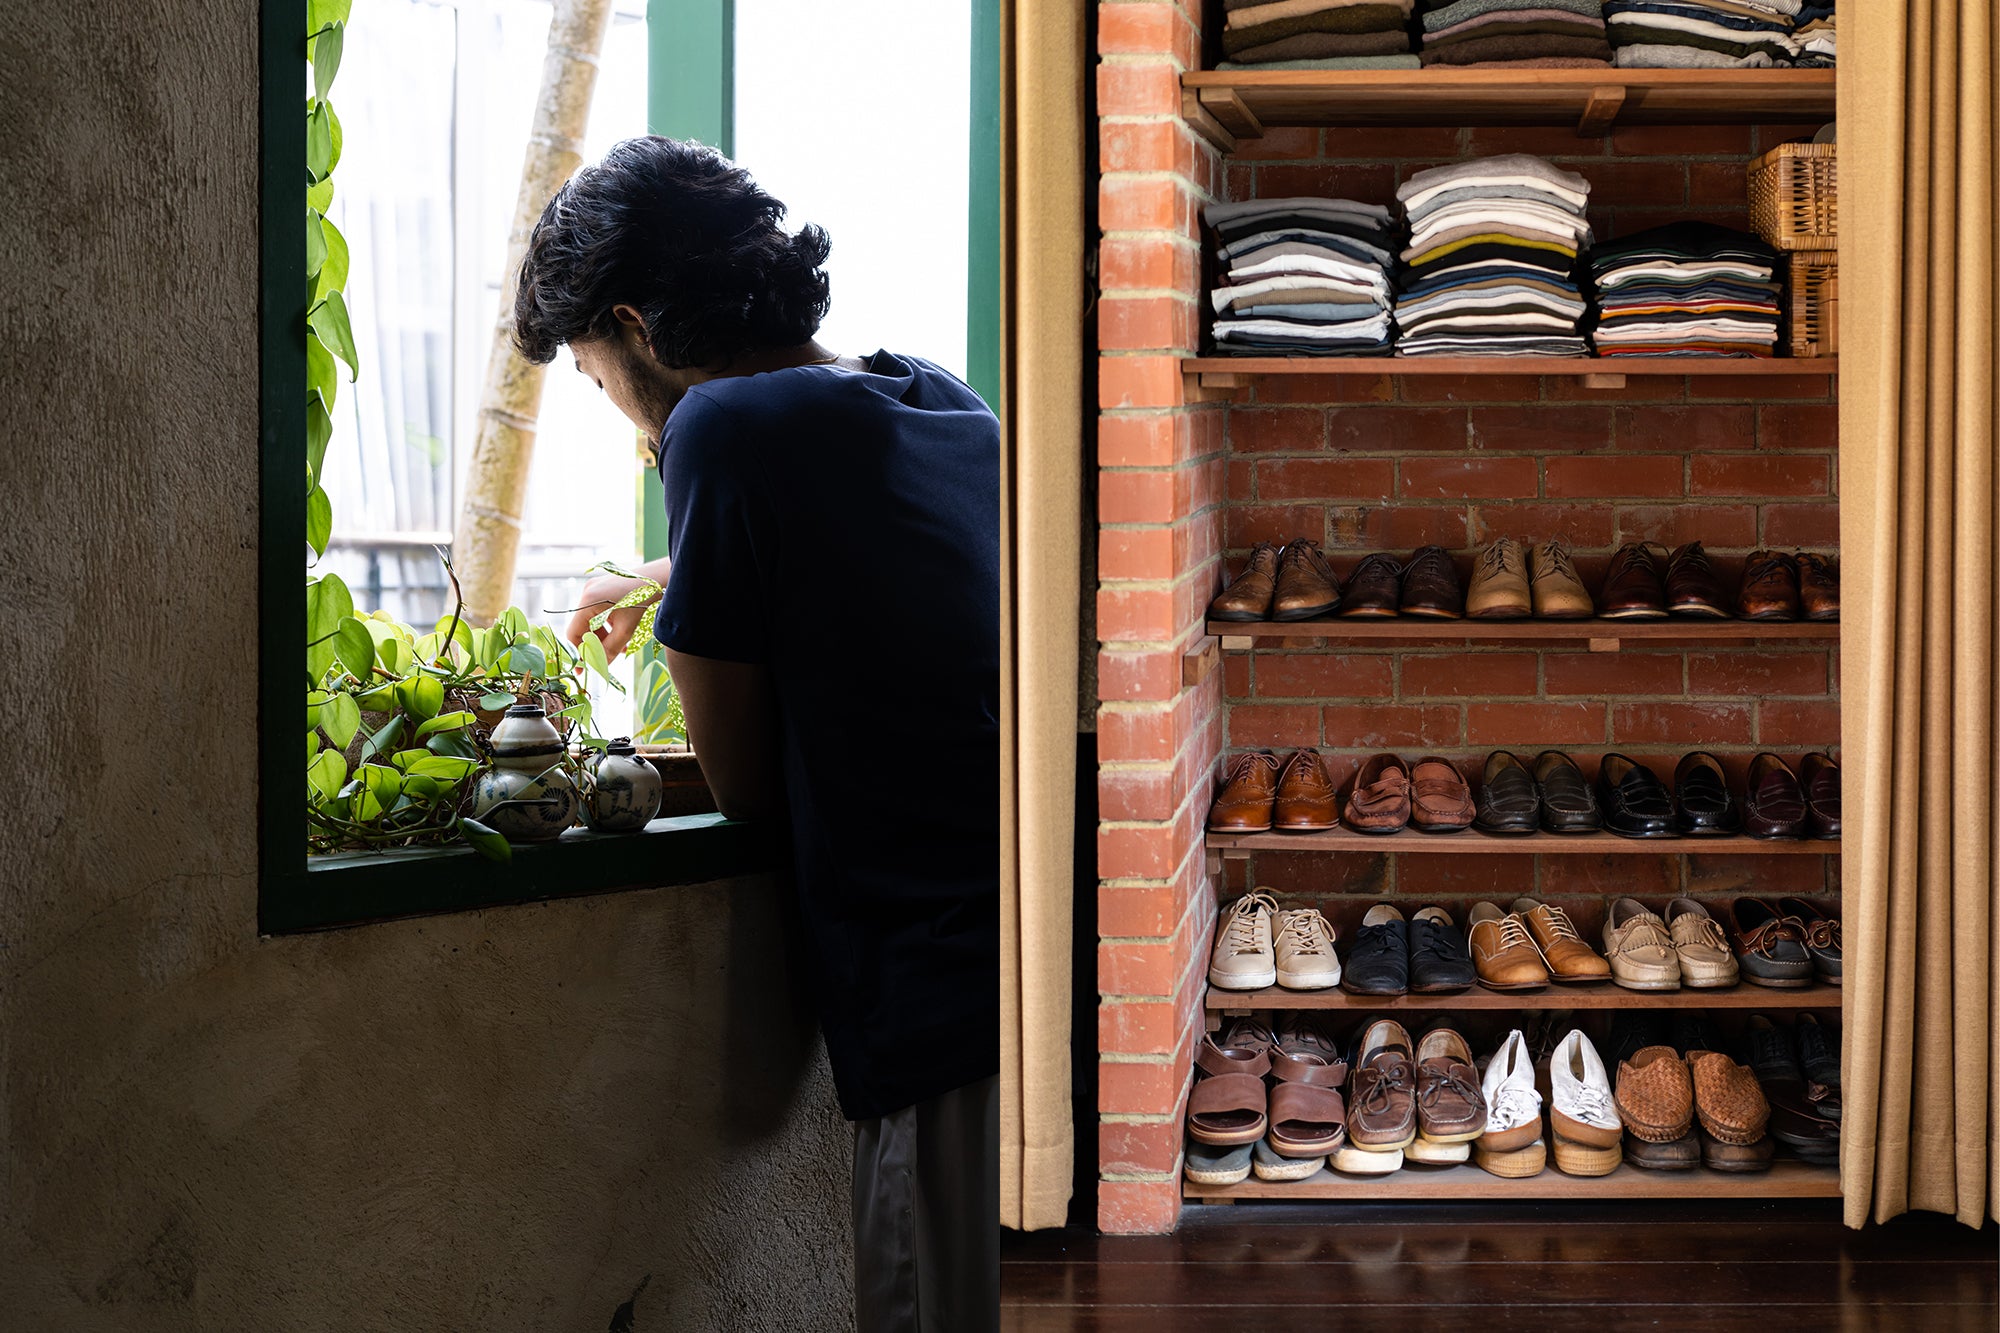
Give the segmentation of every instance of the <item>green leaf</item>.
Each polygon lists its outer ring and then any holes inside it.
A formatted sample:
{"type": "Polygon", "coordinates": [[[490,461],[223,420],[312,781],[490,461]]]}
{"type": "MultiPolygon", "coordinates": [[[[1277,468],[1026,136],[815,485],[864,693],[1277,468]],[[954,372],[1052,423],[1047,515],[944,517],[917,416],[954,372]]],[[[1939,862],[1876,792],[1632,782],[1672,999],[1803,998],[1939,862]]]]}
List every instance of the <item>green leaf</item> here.
{"type": "Polygon", "coordinates": [[[479,702],[480,708],[486,711],[496,711],[505,709],[518,702],[518,697],[511,693],[496,691],[481,695],[479,702]]]}
{"type": "Polygon", "coordinates": [[[321,750],[321,741],[316,732],[309,731],[306,736],[306,758],[309,765],[321,750]]]}
{"type": "Polygon", "coordinates": [[[310,786],[322,801],[332,800],[340,791],[347,779],[348,768],[341,751],[329,749],[321,752],[308,764],[307,777],[310,786]]]}
{"type": "Polygon", "coordinates": [[[324,555],[331,536],[332,514],[330,498],[321,486],[314,484],[307,498],[307,539],[316,557],[324,555]]]}
{"type": "Polygon", "coordinates": [[[408,773],[430,777],[450,782],[455,782],[467,776],[478,767],[477,761],[457,757],[434,755],[425,755],[408,765],[408,773]]]}
{"type": "Polygon", "coordinates": [[[315,96],[321,99],[326,97],[341,61],[344,36],[344,23],[336,22],[323,30],[308,28],[318,34],[313,38],[311,55],[315,96]]]}
{"type": "Polygon", "coordinates": [[[314,485],[318,484],[324,457],[332,432],[332,422],[324,404],[318,397],[309,393],[307,412],[307,473],[309,482],[314,485]]]}
{"type": "Polygon", "coordinates": [[[374,641],[360,621],[350,616],[339,623],[334,640],[335,659],[355,678],[365,683],[371,679],[375,660],[374,641]]]}
{"type": "Polygon", "coordinates": [[[345,693],[336,693],[322,712],[321,725],[332,744],[342,750],[348,746],[359,729],[362,721],[360,708],[352,696],[345,693]]]}
{"type": "Polygon", "coordinates": [[[321,227],[326,253],[326,258],[313,293],[314,302],[333,291],[344,291],[350,271],[350,251],[344,236],[331,220],[322,218],[321,227]]]}
{"type": "Polygon", "coordinates": [[[400,738],[405,727],[405,718],[399,713],[392,716],[374,733],[364,741],[359,757],[364,762],[376,755],[393,747],[400,738]]]}
{"type": "Polygon", "coordinates": [[[309,209],[307,213],[306,236],[306,266],[308,279],[316,278],[323,268],[327,255],[327,248],[319,214],[309,209]]]}
{"type": "Polygon", "coordinates": [[[310,181],[320,181],[327,177],[333,165],[332,114],[330,106],[322,100],[315,100],[308,114],[307,139],[307,168],[310,181]]]}
{"type": "MultiPolygon", "coordinates": [[[[410,672],[414,664],[414,655],[411,645],[393,633],[384,638],[379,639],[377,645],[379,661],[392,675],[401,676],[410,672]]],[[[430,681],[432,685],[436,686],[436,681],[430,681]]]]}
{"type": "Polygon", "coordinates": [[[494,622],[494,628],[502,633],[509,643],[516,642],[529,631],[529,623],[525,614],[519,607],[508,606],[494,622]]]}
{"type": "Polygon", "coordinates": [[[334,187],[332,180],[328,178],[316,182],[309,186],[307,197],[308,207],[324,215],[332,202],[334,187]]]}
{"type": "Polygon", "coordinates": [[[446,713],[441,713],[423,722],[417,731],[414,739],[420,741],[439,733],[462,729],[472,724],[476,719],[472,712],[463,710],[446,713]]]}
{"type": "Polygon", "coordinates": [[[449,732],[431,736],[426,744],[434,754],[477,761],[482,757],[474,744],[464,733],[449,732]]]}
{"type": "Polygon", "coordinates": [[[307,340],[308,397],[315,391],[323,401],[322,405],[329,415],[329,434],[331,429],[330,412],[337,399],[337,373],[333,356],[317,335],[309,329],[307,340]]]}
{"type": "Polygon", "coordinates": [[[460,836],[484,857],[503,864],[511,859],[511,848],[504,838],[493,829],[473,819],[461,817],[457,823],[457,830],[460,836]]]}
{"type": "Polygon", "coordinates": [[[539,677],[546,674],[546,660],[541,649],[532,642],[517,642],[507,655],[508,668],[515,673],[526,676],[539,677]]]}
{"type": "Polygon", "coordinates": [[[364,692],[358,696],[358,702],[365,711],[386,712],[398,707],[395,692],[395,682],[391,681],[364,692]]]}
{"type": "Polygon", "coordinates": [[[307,0],[307,35],[318,32],[329,24],[338,23],[344,24],[348,20],[352,0],[307,0]]]}
{"type": "Polygon", "coordinates": [[[447,789],[445,785],[430,777],[406,773],[403,782],[403,793],[405,798],[427,805],[434,802],[444,795],[447,789]]]}
{"type": "Polygon", "coordinates": [[[331,352],[347,364],[350,370],[350,381],[358,377],[358,356],[351,329],[347,307],[341,292],[328,292],[324,300],[308,317],[308,325],[331,352]]]}
{"type": "Polygon", "coordinates": [[[435,716],[443,708],[444,692],[441,683],[432,677],[420,675],[397,683],[397,698],[403,709],[419,722],[426,721],[435,716]]]}
{"type": "Polygon", "coordinates": [[[308,612],[308,630],[307,665],[310,678],[315,682],[323,680],[334,662],[335,652],[332,639],[342,620],[352,615],[352,598],[343,581],[336,574],[328,573],[310,583],[307,590],[308,612]]]}
{"type": "Polygon", "coordinates": [[[420,747],[400,750],[390,757],[391,763],[400,771],[407,773],[413,764],[422,759],[428,759],[433,757],[427,749],[420,747]]]}
{"type": "Polygon", "coordinates": [[[320,105],[326,108],[330,123],[330,155],[326,173],[330,174],[341,158],[344,138],[340,120],[330,103],[322,101],[320,105]]]}
{"type": "Polygon", "coordinates": [[[587,669],[608,681],[612,679],[602,639],[596,633],[588,633],[583,638],[579,646],[579,654],[587,669]]]}

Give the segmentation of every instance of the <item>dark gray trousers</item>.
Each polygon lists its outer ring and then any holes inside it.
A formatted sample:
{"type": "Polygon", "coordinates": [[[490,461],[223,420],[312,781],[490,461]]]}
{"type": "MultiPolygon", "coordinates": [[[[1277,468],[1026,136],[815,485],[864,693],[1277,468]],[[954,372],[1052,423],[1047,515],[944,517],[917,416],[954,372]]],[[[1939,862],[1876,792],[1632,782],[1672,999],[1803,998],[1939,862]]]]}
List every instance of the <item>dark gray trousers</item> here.
{"type": "Polygon", "coordinates": [[[999,1258],[997,1128],[998,1081],[993,1076],[881,1118],[856,1122],[853,1191],[856,1322],[858,1333],[977,1333],[998,1328],[999,1258]]]}

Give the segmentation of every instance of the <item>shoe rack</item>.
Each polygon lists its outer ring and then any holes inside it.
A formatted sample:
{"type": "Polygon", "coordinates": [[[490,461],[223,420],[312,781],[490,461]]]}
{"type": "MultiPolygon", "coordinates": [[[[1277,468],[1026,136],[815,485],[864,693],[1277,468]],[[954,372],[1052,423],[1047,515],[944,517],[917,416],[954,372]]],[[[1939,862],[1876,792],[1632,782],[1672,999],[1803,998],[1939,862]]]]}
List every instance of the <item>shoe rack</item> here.
{"type": "MultiPolygon", "coordinates": [[[[1595,137],[1624,124],[1693,127],[1833,120],[1834,70],[1475,70],[1199,72],[1182,75],[1181,116],[1229,160],[1242,153],[1267,161],[1266,132],[1319,127],[1566,126],[1595,137]]],[[[1616,654],[1627,646],[1730,651],[1768,645],[1838,644],[1839,624],[1604,620],[1486,622],[1335,619],[1321,622],[1209,622],[1206,639],[1183,663],[1189,681],[1222,668],[1230,655],[1271,647],[1334,654],[1350,649],[1422,648],[1434,651],[1512,645],[1616,654]]],[[[1781,1159],[1764,1172],[1648,1171],[1626,1163],[1602,1178],[1571,1177],[1550,1165],[1537,1177],[1505,1180],[1471,1164],[1404,1169],[1379,1177],[1340,1175],[1326,1167],[1309,1180],[1209,1185],[1181,1181],[1188,1202],[1831,1197],[1840,1194],[1835,1168],[1781,1159]]],[[[1687,359],[1298,357],[1184,357],[1180,363],[1187,402],[1237,402],[1279,377],[1541,376],[1568,379],[1578,391],[1621,390],[1662,377],[1726,377],[1783,391],[1789,377],[1838,375],[1833,358],[1687,359]]],[[[1203,1006],[1210,1031],[1237,1014],[1304,1009],[1397,1017],[1414,1030],[1433,1014],[1572,1010],[1584,1013],[1644,1008],[1838,1013],[1840,989],[1824,984],[1784,991],[1743,983],[1727,989],[1642,992],[1616,987],[1552,986],[1543,991],[1368,997],[1338,991],[1206,991],[1203,1006]]],[[[1339,857],[1394,854],[1408,866],[1468,855],[1648,857],[1724,854],[1734,857],[1839,857],[1839,842],[1703,837],[1634,841],[1611,835],[1367,835],[1341,831],[1206,836],[1206,869],[1219,884],[1227,863],[1271,851],[1339,857]]],[[[1646,410],[1640,395],[1621,410],[1646,410]]],[[[1838,734],[1818,738],[1821,746],[1837,746],[1838,734]]]]}

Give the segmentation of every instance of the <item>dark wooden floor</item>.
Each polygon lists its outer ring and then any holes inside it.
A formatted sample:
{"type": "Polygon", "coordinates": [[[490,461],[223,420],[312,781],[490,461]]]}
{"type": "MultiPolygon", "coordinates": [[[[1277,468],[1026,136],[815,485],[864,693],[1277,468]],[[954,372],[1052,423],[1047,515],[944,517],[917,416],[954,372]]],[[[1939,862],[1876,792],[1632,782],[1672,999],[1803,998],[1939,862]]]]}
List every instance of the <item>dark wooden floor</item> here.
{"type": "Polygon", "coordinates": [[[1003,1248],[1002,1328],[1008,1333],[1171,1333],[1278,1333],[1392,1329],[1407,1333],[1449,1328],[1467,1333],[1661,1328],[1686,1333],[1732,1330],[1922,1330],[1927,1333],[2000,1330],[2000,1231],[1975,1231],[1927,1214],[1856,1232],[1841,1226],[1835,1201],[1538,1205],[1247,1205],[1187,1208],[1180,1231],[1161,1237],[1103,1237],[1081,1232],[1007,1233],[1003,1248]]]}

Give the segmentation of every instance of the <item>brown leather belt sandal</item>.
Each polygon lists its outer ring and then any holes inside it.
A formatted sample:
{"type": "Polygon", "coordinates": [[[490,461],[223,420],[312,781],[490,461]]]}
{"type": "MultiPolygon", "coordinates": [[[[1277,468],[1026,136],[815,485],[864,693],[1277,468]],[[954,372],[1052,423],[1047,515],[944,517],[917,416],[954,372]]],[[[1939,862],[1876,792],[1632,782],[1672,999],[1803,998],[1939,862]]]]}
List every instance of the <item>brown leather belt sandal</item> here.
{"type": "Polygon", "coordinates": [[[1271,1049],[1268,1035],[1249,1022],[1238,1022],[1218,1041],[1213,1033],[1203,1041],[1195,1063],[1201,1075],[1190,1094],[1187,1124],[1189,1136],[1201,1144],[1224,1146],[1251,1143],[1264,1136],[1268,1127],[1267,1100],[1264,1077],[1271,1069],[1271,1049]]]}

